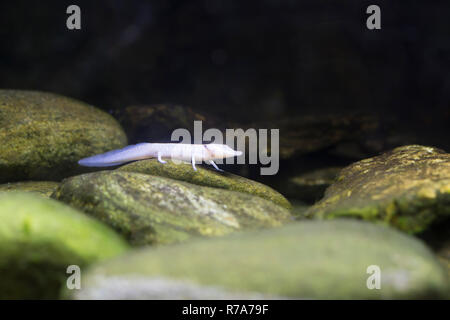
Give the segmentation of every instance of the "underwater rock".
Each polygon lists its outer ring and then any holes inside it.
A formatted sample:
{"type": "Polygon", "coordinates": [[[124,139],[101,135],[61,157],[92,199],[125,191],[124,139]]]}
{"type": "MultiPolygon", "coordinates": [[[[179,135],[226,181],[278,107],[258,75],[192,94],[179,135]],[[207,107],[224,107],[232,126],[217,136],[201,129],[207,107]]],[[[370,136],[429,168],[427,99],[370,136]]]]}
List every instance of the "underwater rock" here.
{"type": "Polygon", "coordinates": [[[38,194],[47,198],[49,198],[56,188],[58,187],[59,183],[51,181],[27,181],[25,182],[21,182],[2,184],[0,186],[0,192],[16,192],[14,191],[30,192],[38,194]]]}
{"type": "Polygon", "coordinates": [[[51,195],[59,185],[59,183],[54,181],[25,181],[21,182],[16,182],[12,183],[0,184],[0,192],[29,192],[37,194],[45,197],[46,198],[50,198],[51,195]]]}
{"type": "Polygon", "coordinates": [[[327,187],[328,187],[334,182],[336,177],[342,168],[340,167],[331,167],[327,168],[317,169],[293,176],[286,181],[280,181],[278,184],[276,189],[283,193],[286,197],[301,200],[309,203],[313,203],[322,198],[327,187]]]}
{"type": "Polygon", "coordinates": [[[450,154],[435,148],[416,145],[411,145],[396,148],[384,154],[357,162],[343,169],[336,182],[327,189],[324,198],[308,210],[308,214],[318,218],[324,218],[353,217],[371,221],[377,221],[389,224],[401,230],[411,233],[419,233],[425,231],[433,222],[450,217],[450,154]]]}
{"type": "Polygon", "coordinates": [[[171,142],[171,136],[173,131],[179,128],[186,128],[193,136],[194,130],[194,121],[201,121],[205,130],[209,128],[219,128],[224,124],[220,120],[209,115],[198,113],[189,107],[178,105],[173,105],[159,104],[157,105],[143,105],[129,106],[125,108],[114,110],[114,114],[124,128],[128,135],[131,144],[142,142],[171,142]]]}
{"type": "Polygon", "coordinates": [[[65,284],[69,275],[65,272],[69,265],[76,265],[82,268],[95,261],[112,257],[125,251],[128,247],[125,241],[110,228],[76,210],[54,200],[44,198],[35,194],[19,192],[0,192],[0,273],[1,277],[0,286],[0,299],[55,299],[59,297],[61,286],[65,284]]]}
{"type": "Polygon", "coordinates": [[[379,120],[375,117],[371,116],[341,115],[311,115],[307,116],[285,118],[278,120],[272,120],[269,122],[256,123],[249,127],[257,128],[280,129],[279,146],[280,159],[292,159],[309,153],[321,151],[327,148],[334,147],[342,143],[347,143],[352,142],[361,148],[360,153],[377,150],[378,145],[367,145],[367,141],[371,141],[370,137],[378,130],[379,124],[379,120]]]}
{"type": "Polygon", "coordinates": [[[0,183],[27,180],[59,180],[63,178],[87,170],[77,165],[77,161],[81,158],[123,147],[127,144],[127,138],[117,121],[110,115],[94,107],[73,99],[51,93],[32,91],[10,90],[0,90],[0,183]]]}
{"type": "Polygon", "coordinates": [[[433,254],[420,240],[389,227],[349,219],[349,220],[297,222],[278,228],[241,233],[213,239],[193,241],[170,246],[133,250],[120,257],[93,265],[82,279],[82,289],[66,293],[76,299],[250,299],[272,298],[315,299],[399,299],[442,298],[448,287],[446,273],[433,254]],[[380,266],[380,289],[368,289],[367,283],[377,284],[368,278],[374,275],[366,270],[373,265],[380,266]]]}
{"type": "Polygon", "coordinates": [[[289,211],[267,200],[249,194],[195,185],[167,178],[131,172],[108,171],[80,175],[66,179],[62,183],[52,196],[57,199],[86,212],[111,226],[126,237],[133,245],[152,244],[163,244],[182,241],[194,236],[218,236],[245,229],[249,229],[280,226],[291,219],[289,211]]]}
{"type": "Polygon", "coordinates": [[[121,171],[141,173],[170,178],[177,180],[184,181],[197,185],[212,187],[252,194],[271,201],[290,210],[291,206],[288,200],[275,190],[263,184],[240,176],[225,172],[219,172],[216,170],[197,166],[197,171],[194,171],[191,164],[183,163],[176,163],[169,161],[165,164],[161,164],[155,159],[134,162],[121,167],[115,170],[121,171]]]}
{"type": "Polygon", "coordinates": [[[292,207],[290,211],[293,216],[296,220],[301,220],[311,218],[306,214],[311,205],[299,200],[295,199],[291,199],[291,201],[292,207]]]}

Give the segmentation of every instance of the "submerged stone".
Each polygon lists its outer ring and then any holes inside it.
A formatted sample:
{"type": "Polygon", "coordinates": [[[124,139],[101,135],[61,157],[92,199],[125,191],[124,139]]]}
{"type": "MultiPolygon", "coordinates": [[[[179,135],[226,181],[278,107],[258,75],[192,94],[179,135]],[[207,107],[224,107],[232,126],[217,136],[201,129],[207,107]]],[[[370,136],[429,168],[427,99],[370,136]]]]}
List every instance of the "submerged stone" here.
{"type": "Polygon", "coordinates": [[[212,128],[232,128],[236,126],[233,124],[224,125],[223,119],[217,118],[209,114],[201,113],[187,106],[182,105],[160,104],[154,105],[136,105],[128,106],[114,110],[113,114],[123,126],[132,144],[143,142],[172,142],[171,137],[173,131],[179,128],[183,128],[187,130],[192,134],[194,133],[194,121],[202,121],[202,125],[205,129],[212,128]]]}
{"type": "Polygon", "coordinates": [[[121,167],[115,170],[121,171],[141,173],[170,178],[198,185],[218,188],[252,194],[271,201],[288,209],[291,207],[289,201],[276,191],[269,187],[263,184],[240,176],[225,172],[219,172],[214,169],[208,169],[197,165],[197,171],[193,170],[191,165],[186,163],[176,163],[169,161],[165,164],[160,163],[155,159],[134,162],[121,167]]]}
{"type": "Polygon", "coordinates": [[[250,126],[250,128],[273,129],[280,129],[279,144],[279,153],[280,159],[294,159],[301,156],[315,152],[319,152],[331,147],[336,147],[343,143],[354,142],[355,144],[364,146],[364,149],[372,149],[366,143],[367,137],[373,135],[377,130],[380,124],[379,120],[375,117],[367,115],[310,115],[299,117],[290,117],[255,123],[250,126]]]}
{"type": "Polygon", "coordinates": [[[128,247],[125,241],[110,228],[74,209],[52,199],[46,199],[36,194],[19,192],[0,192],[0,299],[55,299],[59,297],[61,287],[65,284],[70,274],[66,273],[69,265],[76,265],[82,269],[92,262],[111,257],[124,252],[128,247]]]}
{"type": "Polygon", "coordinates": [[[343,169],[337,179],[326,191],[324,198],[308,210],[308,215],[319,218],[353,217],[371,221],[377,221],[389,224],[409,233],[419,233],[424,231],[434,222],[448,218],[450,214],[450,154],[435,148],[416,145],[410,145],[397,148],[391,151],[375,157],[359,161],[343,169]]]}
{"type": "Polygon", "coordinates": [[[57,181],[63,178],[87,170],[78,165],[77,161],[85,157],[123,147],[127,144],[127,138],[117,121],[110,115],[94,107],[73,99],[50,93],[34,91],[8,90],[0,90],[0,183],[27,180],[48,180],[57,181]]]}
{"type": "Polygon", "coordinates": [[[136,250],[114,259],[94,265],[83,277],[81,290],[68,293],[77,299],[269,299],[399,299],[444,298],[448,287],[447,273],[429,249],[420,241],[392,228],[355,220],[338,220],[334,221],[312,221],[296,222],[283,227],[242,233],[213,239],[192,241],[176,245],[136,250]],[[377,266],[380,271],[379,282],[371,278],[377,266]],[[379,284],[381,289],[368,289],[379,284]]]}
{"type": "Polygon", "coordinates": [[[52,196],[95,217],[111,226],[128,238],[131,243],[136,245],[151,244],[163,244],[182,241],[194,236],[219,236],[240,230],[279,226],[291,220],[291,216],[288,210],[262,198],[243,193],[195,185],[167,178],[131,172],[117,171],[104,171],[76,176],[65,180],[52,196]]]}
{"type": "Polygon", "coordinates": [[[21,182],[2,184],[0,186],[0,192],[13,192],[17,191],[30,192],[38,194],[43,196],[49,198],[56,188],[58,187],[59,183],[51,181],[27,181],[25,182],[21,182]]]}

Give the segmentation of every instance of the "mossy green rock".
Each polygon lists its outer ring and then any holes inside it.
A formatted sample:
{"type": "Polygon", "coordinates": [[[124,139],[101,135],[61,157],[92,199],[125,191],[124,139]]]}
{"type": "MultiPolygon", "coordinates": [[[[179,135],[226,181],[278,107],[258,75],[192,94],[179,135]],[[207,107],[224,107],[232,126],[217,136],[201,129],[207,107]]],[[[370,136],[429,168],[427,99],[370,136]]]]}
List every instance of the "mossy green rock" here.
{"type": "Polygon", "coordinates": [[[82,290],[70,293],[77,299],[222,299],[283,298],[306,299],[395,299],[442,298],[445,294],[448,284],[446,272],[423,242],[392,228],[350,219],[349,220],[296,222],[283,227],[231,235],[214,239],[193,241],[177,245],[140,249],[111,260],[93,265],[85,274],[82,280],[82,290]],[[377,265],[381,272],[381,289],[368,289],[367,282],[371,274],[366,272],[370,265],[377,265]]]}
{"type": "Polygon", "coordinates": [[[65,284],[68,276],[66,270],[69,265],[77,265],[82,268],[95,261],[112,257],[127,250],[127,243],[110,228],[68,206],[51,199],[46,199],[36,194],[17,192],[0,192],[0,299],[53,299],[59,297],[61,286],[65,284]]]}
{"type": "Polygon", "coordinates": [[[84,170],[77,163],[81,158],[123,147],[127,144],[126,136],[117,121],[110,115],[96,108],[76,100],[50,93],[30,91],[10,90],[0,90],[0,183],[27,180],[49,180],[56,181],[84,170]]]}
{"type": "Polygon", "coordinates": [[[371,221],[377,221],[389,224],[409,233],[419,233],[425,231],[433,222],[450,217],[450,154],[435,148],[416,145],[410,145],[397,148],[384,154],[357,162],[343,169],[336,182],[327,189],[324,198],[307,211],[309,215],[319,218],[355,217],[371,221]]]}
{"type": "Polygon", "coordinates": [[[0,192],[13,192],[17,191],[30,192],[38,194],[47,198],[49,198],[56,188],[58,187],[59,183],[51,181],[27,181],[25,182],[21,182],[2,184],[0,186],[0,192]]]}
{"type": "Polygon", "coordinates": [[[165,164],[161,164],[155,159],[139,161],[120,167],[116,170],[141,173],[170,178],[198,185],[218,188],[247,193],[264,198],[288,209],[292,208],[289,201],[276,191],[265,185],[255,181],[229,173],[223,172],[219,172],[215,169],[211,170],[198,166],[195,172],[190,164],[182,163],[176,163],[169,161],[165,164]]]}
{"type": "Polygon", "coordinates": [[[113,227],[128,238],[134,245],[160,243],[171,243],[185,240],[193,236],[218,236],[244,229],[278,226],[291,219],[289,211],[267,200],[249,194],[195,185],[167,178],[131,172],[109,171],[103,171],[76,176],[65,180],[52,196],[57,199],[86,212],[113,227]]]}

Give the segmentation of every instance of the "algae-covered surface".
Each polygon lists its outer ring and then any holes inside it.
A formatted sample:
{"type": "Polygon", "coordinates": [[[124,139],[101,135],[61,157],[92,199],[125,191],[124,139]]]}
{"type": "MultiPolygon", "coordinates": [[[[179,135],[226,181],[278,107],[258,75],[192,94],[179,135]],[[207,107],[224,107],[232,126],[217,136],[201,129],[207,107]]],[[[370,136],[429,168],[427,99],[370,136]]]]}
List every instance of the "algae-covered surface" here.
{"type": "Polygon", "coordinates": [[[323,199],[308,210],[308,215],[319,218],[354,217],[372,221],[378,221],[389,224],[409,233],[419,233],[424,231],[434,222],[448,218],[450,214],[450,154],[435,148],[416,145],[410,145],[397,148],[384,154],[357,162],[343,169],[336,182],[328,188],[323,199]]]}
{"type": "Polygon", "coordinates": [[[111,226],[129,239],[131,243],[138,245],[145,244],[162,244],[183,241],[193,236],[220,236],[239,230],[267,227],[276,227],[291,220],[291,216],[288,210],[262,198],[243,193],[195,185],[167,178],[131,172],[115,171],[104,171],[80,175],[64,180],[52,196],[95,217],[111,226]]]}
{"type": "Polygon", "coordinates": [[[134,162],[121,167],[115,170],[122,171],[135,172],[170,178],[198,185],[218,188],[252,194],[271,201],[288,209],[291,208],[290,202],[279,193],[273,189],[265,185],[255,181],[226,172],[219,172],[214,169],[208,169],[198,166],[196,171],[193,170],[191,165],[186,163],[176,163],[169,161],[164,164],[160,163],[155,159],[134,162]]]}
{"type": "Polygon", "coordinates": [[[69,276],[66,272],[69,265],[77,265],[82,269],[90,263],[117,255],[124,252],[128,247],[125,241],[110,228],[74,209],[59,202],[32,193],[16,192],[0,192],[0,299],[54,299],[59,297],[61,288],[69,276]]]}
{"type": "Polygon", "coordinates": [[[32,91],[10,90],[0,90],[0,183],[27,180],[48,180],[57,181],[62,178],[84,171],[77,163],[81,158],[123,147],[127,144],[127,138],[117,121],[110,115],[94,107],[73,99],[51,93],[32,91]]]}
{"type": "Polygon", "coordinates": [[[13,192],[17,191],[30,192],[38,194],[43,196],[49,198],[56,188],[58,187],[59,183],[51,181],[24,181],[26,182],[21,182],[2,184],[0,186],[0,192],[13,192]]]}
{"type": "Polygon", "coordinates": [[[92,266],[82,279],[82,290],[70,293],[74,299],[221,299],[239,298],[243,299],[260,298],[328,299],[408,299],[445,297],[448,281],[446,272],[429,249],[421,241],[392,228],[361,221],[343,219],[332,221],[310,221],[296,222],[283,227],[243,233],[213,239],[192,241],[177,245],[148,248],[132,251],[120,257],[92,266]],[[367,282],[373,271],[367,272],[369,266],[380,267],[380,289],[368,289],[367,282]]]}

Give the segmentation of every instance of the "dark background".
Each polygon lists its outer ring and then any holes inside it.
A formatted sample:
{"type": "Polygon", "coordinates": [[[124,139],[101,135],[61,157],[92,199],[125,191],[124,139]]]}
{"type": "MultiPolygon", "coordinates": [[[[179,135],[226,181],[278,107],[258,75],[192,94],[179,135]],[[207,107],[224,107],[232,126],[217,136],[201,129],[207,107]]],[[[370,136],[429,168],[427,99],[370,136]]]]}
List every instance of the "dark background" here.
{"type": "Polygon", "coordinates": [[[113,113],[130,105],[179,104],[192,107],[196,111],[205,111],[227,121],[268,121],[306,115],[320,116],[324,115],[375,114],[384,126],[411,137],[404,141],[397,139],[395,144],[424,143],[449,150],[450,96],[450,52],[449,1],[381,1],[265,0],[253,1],[231,0],[178,1],[174,0],[152,1],[121,0],[95,1],[2,1],[0,8],[0,88],[35,89],[59,93],[85,101],[113,113]],[[71,4],[80,5],[82,14],[82,31],[71,31],[66,28],[66,7],[71,4]],[[366,29],[366,7],[371,4],[380,5],[382,14],[382,29],[373,31],[366,29]]]}

